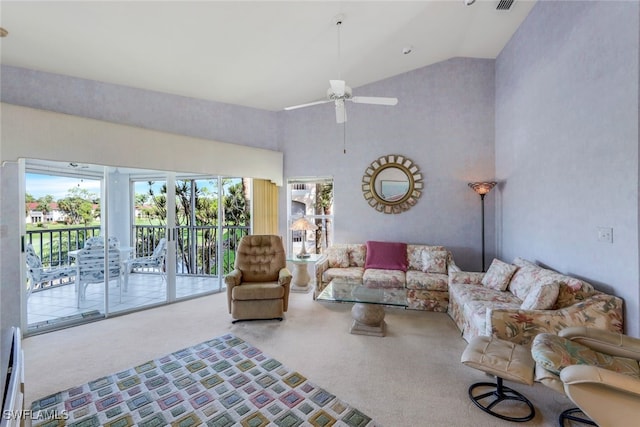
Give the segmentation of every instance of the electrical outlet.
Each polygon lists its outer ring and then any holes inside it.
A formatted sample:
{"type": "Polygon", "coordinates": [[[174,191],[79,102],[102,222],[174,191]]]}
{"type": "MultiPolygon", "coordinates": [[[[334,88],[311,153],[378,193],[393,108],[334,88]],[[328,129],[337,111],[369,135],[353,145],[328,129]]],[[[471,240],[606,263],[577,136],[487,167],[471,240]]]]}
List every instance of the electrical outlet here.
{"type": "Polygon", "coordinates": [[[600,242],[609,243],[613,243],[613,229],[609,227],[598,227],[598,241],[600,242]]]}

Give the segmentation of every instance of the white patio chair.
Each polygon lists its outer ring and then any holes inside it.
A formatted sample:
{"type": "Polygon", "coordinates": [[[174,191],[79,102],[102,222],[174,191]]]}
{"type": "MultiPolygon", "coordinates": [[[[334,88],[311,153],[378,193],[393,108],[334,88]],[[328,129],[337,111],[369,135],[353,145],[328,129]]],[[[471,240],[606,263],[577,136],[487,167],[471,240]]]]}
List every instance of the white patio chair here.
{"type": "MultiPolygon", "coordinates": [[[[104,237],[102,236],[92,236],[94,237],[90,237],[85,241],[84,248],[90,248],[95,245],[102,246],[103,248],[104,244],[104,237]]],[[[119,247],[120,245],[118,238],[114,237],[109,237],[108,240],[110,248],[113,247],[119,247]]]]}
{"type": "MultiPolygon", "coordinates": [[[[79,308],[82,301],[86,300],[86,289],[89,284],[94,283],[104,283],[105,279],[105,261],[104,256],[105,254],[104,247],[94,242],[90,247],[86,247],[79,251],[76,258],[77,275],[76,279],[78,284],[77,303],[79,308]]],[[[120,302],[122,298],[121,271],[120,252],[116,246],[110,246],[108,252],[108,262],[109,280],[117,279],[120,290],[120,302]]]]}
{"type": "MultiPolygon", "coordinates": [[[[160,274],[163,281],[166,281],[166,275],[164,269],[164,263],[166,251],[166,238],[161,238],[153,251],[152,255],[148,256],[140,257],[129,259],[124,262],[126,273],[130,272],[134,269],[145,269],[156,270],[160,274]]],[[[125,289],[128,289],[128,274],[125,275],[125,289]]]]}
{"type": "Polygon", "coordinates": [[[43,267],[40,257],[36,253],[31,243],[28,243],[25,249],[28,281],[27,296],[41,284],[66,277],[72,277],[76,275],[76,268],[68,265],[55,267],[43,267]]]}

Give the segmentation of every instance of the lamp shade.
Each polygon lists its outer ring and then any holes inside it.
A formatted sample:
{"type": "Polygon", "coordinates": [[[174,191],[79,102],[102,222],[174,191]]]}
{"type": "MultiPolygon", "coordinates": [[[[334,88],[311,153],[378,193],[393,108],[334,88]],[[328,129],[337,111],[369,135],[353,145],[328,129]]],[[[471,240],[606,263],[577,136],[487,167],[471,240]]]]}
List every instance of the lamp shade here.
{"type": "Polygon", "coordinates": [[[493,189],[496,184],[496,182],[475,182],[467,184],[476,192],[476,193],[482,196],[487,194],[488,193],[493,189]]]}
{"type": "Polygon", "coordinates": [[[291,230],[295,231],[299,231],[316,230],[318,227],[314,224],[308,221],[305,217],[301,217],[293,222],[290,228],[291,230]]]}

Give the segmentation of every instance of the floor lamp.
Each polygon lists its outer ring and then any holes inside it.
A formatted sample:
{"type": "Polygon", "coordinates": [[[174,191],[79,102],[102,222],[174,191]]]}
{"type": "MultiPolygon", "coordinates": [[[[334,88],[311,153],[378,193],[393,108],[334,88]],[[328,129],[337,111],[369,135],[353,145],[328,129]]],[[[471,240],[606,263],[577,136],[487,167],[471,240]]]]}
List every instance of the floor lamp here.
{"type": "Polygon", "coordinates": [[[496,182],[474,182],[468,184],[476,193],[480,195],[481,201],[481,212],[482,234],[482,272],[485,272],[485,239],[484,216],[484,199],[485,195],[491,191],[496,184],[496,182]]]}

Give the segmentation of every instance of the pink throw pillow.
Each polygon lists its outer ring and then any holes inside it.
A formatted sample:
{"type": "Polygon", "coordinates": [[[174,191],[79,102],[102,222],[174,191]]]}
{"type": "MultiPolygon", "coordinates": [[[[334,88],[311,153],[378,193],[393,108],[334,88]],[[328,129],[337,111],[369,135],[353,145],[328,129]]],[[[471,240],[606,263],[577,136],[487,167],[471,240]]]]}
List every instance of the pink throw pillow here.
{"type": "Polygon", "coordinates": [[[396,270],[406,271],[408,266],[407,253],[407,247],[406,243],[388,242],[366,241],[367,250],[366,255],[365,268],[396,270]]]}

